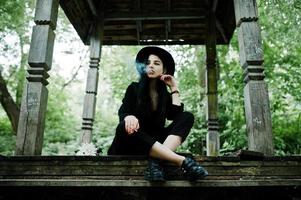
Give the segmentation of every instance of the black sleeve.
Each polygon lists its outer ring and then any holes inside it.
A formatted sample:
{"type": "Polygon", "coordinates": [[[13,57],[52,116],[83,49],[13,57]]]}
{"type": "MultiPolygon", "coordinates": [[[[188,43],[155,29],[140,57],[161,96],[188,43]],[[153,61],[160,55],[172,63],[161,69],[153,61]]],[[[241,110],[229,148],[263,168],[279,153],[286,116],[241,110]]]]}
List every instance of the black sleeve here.
{"type": "Polygon", "coordinates": [[[122,101],[122,104],[118,111],[119,118],[120,122],[123,121],[126,116],[130,115],[134,115],[136,102],[137,98],[136,89],[137,83],[134,83],[134,82],[130,84],[127,89],[124,97],[122,101]]]}
{"type": "Polygon", "coordinates": [[[179,113],[183,112],[184,108],[184,104],[182,102],[180,106],[172,104],[172,101],[171,96],[168,100],[167,105],[167,113],[166,115],[168,120],[173,120],[175,116],[179,113]]]}

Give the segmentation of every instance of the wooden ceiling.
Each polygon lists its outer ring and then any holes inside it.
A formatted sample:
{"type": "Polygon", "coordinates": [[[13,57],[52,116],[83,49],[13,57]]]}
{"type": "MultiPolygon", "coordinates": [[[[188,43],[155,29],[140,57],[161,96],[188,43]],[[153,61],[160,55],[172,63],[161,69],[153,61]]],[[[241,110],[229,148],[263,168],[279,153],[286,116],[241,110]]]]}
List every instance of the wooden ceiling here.
{"type": "Polygon", "coordinates": [[[235,27],[235,20],[233,0],[60,0],[60,4],[66,15],[76,30],[81,39],[85,44],[89,44],[89,37],[93,24],[98,21],[104,23],[104,28],[103,45],[161,45],[184,44],[189,44],[196,45],[205,44],[206,36],[206,15],[209,9],[214,10],[216,18],[217,44],[228,44],[233,34],[235,27]],[[208,1],[212,1],[210,7],[208,1]]]}

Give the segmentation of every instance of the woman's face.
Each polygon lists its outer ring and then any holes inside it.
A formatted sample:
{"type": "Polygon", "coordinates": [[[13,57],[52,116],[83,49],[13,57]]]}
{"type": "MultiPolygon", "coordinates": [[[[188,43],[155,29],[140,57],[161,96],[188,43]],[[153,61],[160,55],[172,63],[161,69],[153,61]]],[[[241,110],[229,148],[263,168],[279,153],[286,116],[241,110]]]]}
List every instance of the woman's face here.
{"type": "Polygon", "coordinates": [[[163,73],[164,72],[163,63],[162,61],[158,56],[151,54],[148,59],[147,64],[147,76],[150,78],[156,78],[160,77],[163,73]]]}

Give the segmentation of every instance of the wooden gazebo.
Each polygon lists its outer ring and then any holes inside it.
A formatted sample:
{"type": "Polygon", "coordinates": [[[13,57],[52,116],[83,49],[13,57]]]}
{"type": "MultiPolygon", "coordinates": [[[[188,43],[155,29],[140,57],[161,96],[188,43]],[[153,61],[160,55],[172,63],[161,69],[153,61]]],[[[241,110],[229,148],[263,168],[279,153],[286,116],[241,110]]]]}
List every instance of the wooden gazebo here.
{"type": "Polygon", "coordinates": [[[249,142],[249,149],[271,155],[273,151],[272,135],[268,93],[267,87],[264,81],[263,54],[261,43],[256,4],[254,0],[221,1],[215,0],[198,1],[194,0],[155,0],[151,1],[141,0],[60,0],[52,0],[46,1],[38,0],[36,10],[35,19],[29,56],[29,66],[26,87],[24,91],[19,124],[16,155],[41,155],[46,105],[48,92],[46,87],[48,75],[47,71],[51,69],[54,38],[59,3],[85,45],[90,45],[90,67],[88,73],[85,100],[83,111],[82,133],[82,142],[91,142],[98,82],[98,70],[101,53],[101,46],[106,45],[158,45],[185,44],[206,45],[206,60],[207,120],[208,124],[207,155],[217,156],[219,151],[218,119],[217,106],[218,101],[217,94],[217,68],[216,45],[228,44],[233,34],[235,27],[238,27],[238,32],[240,51],[240,62],[244,73],[245,87],[244,91],[245,103],[245,109],[249,142]]]}
{"type": "MultiPolygon", "coordinates": [[[[29,63],[26,86],[24,90],[19,121],[17,139],[16,156],[8,157],[0,157],[0,191],[10,191],[5,186],[13,188],[22,186],[43,187],[48,188],[53,186],[82,187],[102,187],[112,188],[116,187],[145,188],[151,187],[183,188],[216,187],[225,189],[241,187],[246,188],[262,187],[277,188],[271,194],[281,194],[288,197],[296,192],[300,192],[301,180],[301,160],[299,156],[282,158],[273,156],[273,148],[270,109],[267,85],[264,81],[263,55],[257,9],[256,0],[150,0],[37,0],[35,17],[28,63],[29,63]],[[189,44],[206,46],[206,58],[207,124],[208,129],[207,138],[207,155],[212,157],[196,157],[199,161],[203,161],[210,174],[208,178],[193,184],[182,179],[180,174],[176,176],[170,176],[170,180],[161,184],[152,184],[143,180],[143,170],[145,166],[145,158],[106,157],[77,157],[63,156],[59,157],[41,156],[47,99],[48,95],[47,84],[48,72],[51,68],[57,16],[60,5],[85,45],[90,45],[90,59],[84,103],[81,142],[91,142],[98,83],[98,71],[101,54],[101,46],[106,45],[160,45],[189,44]],[[219,157],[218,106],[217,82],[218,78],[216,45],[228,45],[236,27],[238,28],[238,36],[241,65],[245,83],[244,92],[245,111],[248,137],[248,149],[254,152],[241,153],[235,157],[219,157]]],[[[9,196],[9,192],[4,193],[9,196]]],[[[211,196],[207,195],[205,199],[211,196]]]]}

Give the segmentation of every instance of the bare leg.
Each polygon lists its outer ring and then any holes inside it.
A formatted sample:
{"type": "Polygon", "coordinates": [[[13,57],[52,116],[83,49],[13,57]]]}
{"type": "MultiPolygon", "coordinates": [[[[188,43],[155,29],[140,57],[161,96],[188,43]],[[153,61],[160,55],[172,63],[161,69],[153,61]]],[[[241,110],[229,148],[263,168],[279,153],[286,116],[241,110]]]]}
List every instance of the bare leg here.
{"type": "Polygon", "coordinates": [[[163,145],[170,149],[170,150],[174,151],[178,148],[177,147],[181,145],[182,139],[180,136],[174,135],[169,135],[164,142],[163,145]]]}
{"type": "Polygon", "coordinates": [[[156,158],[169,161],[174,163],[179,166],[181,166],[185,158],[186,157],[177,154],[171,150],[167,147],[158,142],[155,142],[150,151],[150,156],[156,158]]]}

